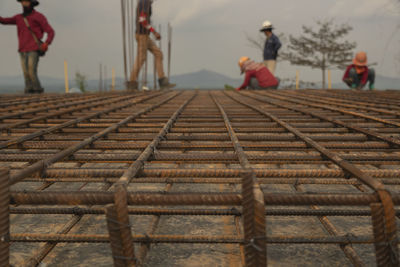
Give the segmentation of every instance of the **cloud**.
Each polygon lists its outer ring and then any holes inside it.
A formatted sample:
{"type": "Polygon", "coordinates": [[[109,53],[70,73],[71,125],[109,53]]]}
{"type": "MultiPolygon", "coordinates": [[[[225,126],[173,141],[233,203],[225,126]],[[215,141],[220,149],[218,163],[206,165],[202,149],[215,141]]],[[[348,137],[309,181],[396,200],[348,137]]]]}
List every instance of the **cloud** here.
{"type": "Polygon", "coordinates": [[[206,18],[208,13],[211,11],[222,8],[228,5],[230,1],[228,0],[189,0],[191,1],[183,0],[170,0],[166,1],[156,1],[153,7],[157,13],[157,17],[162,20],[169,21],[176,27],[178,27],[191,21],[197,19],[202,16],[206,18]]]}
{"type": "Polygon", "coordinates": [[[398,16],[400,8],[397,2],[393,0],[337,0],[329,12],[329,15],[333,17],[341,17],[364,18],[378,15],[385,16],[398,16]]]}

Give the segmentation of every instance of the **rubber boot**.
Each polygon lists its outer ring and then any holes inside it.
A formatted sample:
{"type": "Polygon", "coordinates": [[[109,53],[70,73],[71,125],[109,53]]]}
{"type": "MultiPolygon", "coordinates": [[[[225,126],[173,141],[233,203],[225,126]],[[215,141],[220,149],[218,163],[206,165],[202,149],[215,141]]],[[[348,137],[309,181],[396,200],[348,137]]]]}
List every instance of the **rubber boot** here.
{"type": "Polygon", "coordinates": [[[138,82],[136,81],[130,81],[126,82],[126,89],[129,91],[134,91],[138,90],[138,82]]]}
{"type": "Polygon", "coordinates": [[[164,89],[170,89],[175,87],[177,85],[175,84],[171,84],[168,79],[169,78],[163,77],[165,78],[161,78],[157,81],[159,81],[160,88],[163,90],[164,89]]]}

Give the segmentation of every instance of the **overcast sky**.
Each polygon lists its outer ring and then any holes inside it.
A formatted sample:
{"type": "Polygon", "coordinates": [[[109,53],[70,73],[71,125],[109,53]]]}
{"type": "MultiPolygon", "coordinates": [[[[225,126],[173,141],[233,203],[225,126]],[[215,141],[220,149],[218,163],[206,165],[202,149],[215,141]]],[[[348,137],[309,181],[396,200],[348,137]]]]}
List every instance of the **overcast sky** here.
{"type": "MultiPolygon", "coordinates": [[[[364,50],[368,52],[370,62],[378,62],[377,71],[381,74],[394,77],[400,74],[400,29],[400,7],[392,3],[397,0],[232,0],[156,0],[153,6],[153,25],[163,24],[163,50],[166,51],[166,25],[170,21],[174,28],[172,74],[179,74],[205,69],[218,72],[233,77],[239,78],[237,61],[240,56],[246,55],[258,61],[262,61],[262,54],[248,45],[245,34],[256,36],[263,21],[268,19],[275,25],[277,33],[300,35],[302,25],[314,25],[316,20],[328,17],[335,18],[338,23],[348,23],[355,28],[348,39],[358,42],[358,50],[364,50]]],[[[46,76],[63,77],[63,62],[65,58],[69,63],[71,74],[78,70],[88,75],[89,79],[96,79],[98,75],[98,64],[101,62],[110,68],[115,67],[118,76],[123,76],[120,6],[120,0],[41,0],[37,10],[45,14],[56,31],[56,36],[48,54],[40,63],[40,74],[46,76]]],[[[0,76],[21,74],[17,50],[16,27],[0,25],[0,76]]],[[[302,77],[306,80],[320,81],[321,72],[279,63],[277,73],[281,77],[294,76],[297,69],[301,70],[302,77]]],[[[12,0],[0,0],[0,16],[11,16],[21,11],[20,4],[12,0]]],[[[339,78],[339,72],[335,72],[334,77],[339,78]]]]}

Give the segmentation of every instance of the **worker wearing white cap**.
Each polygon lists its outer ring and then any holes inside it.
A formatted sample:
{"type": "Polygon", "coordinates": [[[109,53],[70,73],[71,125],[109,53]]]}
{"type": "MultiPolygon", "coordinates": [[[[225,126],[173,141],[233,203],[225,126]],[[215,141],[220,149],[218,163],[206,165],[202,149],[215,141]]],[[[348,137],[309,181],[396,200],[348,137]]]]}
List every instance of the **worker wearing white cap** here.
{"type": "Polygon", "coordinates": [[[262,26],[261,30],[259,31],[264,32],[267,38],[265,43],[264,52],[264,62],[265,66],[269,69],[272,74],[275,74],[276,66],[276,61],[278,54],[278,52],[281,47],[281,43],[279,39],[276,35],[271,32],[274,28],[271,22],[269,21],[265,21],[262,26]]]}

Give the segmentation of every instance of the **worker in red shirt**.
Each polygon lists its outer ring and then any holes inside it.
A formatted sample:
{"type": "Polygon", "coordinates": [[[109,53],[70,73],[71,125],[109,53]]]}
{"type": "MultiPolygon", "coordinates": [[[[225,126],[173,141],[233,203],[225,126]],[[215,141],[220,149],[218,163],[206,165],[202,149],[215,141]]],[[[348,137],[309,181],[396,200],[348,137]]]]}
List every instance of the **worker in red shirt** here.
{"type": "Polygon", "coordinates": [[[344,75],[343,80],[350,88],[360,90],[365,87],[365,86],[369,81],[369,89],[372,90],[374,89],[375,76],[375,72],[373,68],[368,68],[367,63],[367,54],[364,52],[358,52],[353,60],[353,64],[349,65],[346,70],[344,75]]]}
{"type": "Polygon", "coordinates": [[[241,57],[239,60],[239,65],[242,74],[245,73],[245,79],[242,85],[237,89],[238,91],[244,89],[248,88],[257,90],[268,89],[277,89],[279,85],[279,79],[275,77],[268,69],[265,65],[261,63],[257,63],[253,61],[248,57],[241,57]]]}
{"type": "Polygon", "coordinates": [[[43,93],[44,90],[41,85],[37,73],[40,54],[43,55],[48,50],[48,46],[52,43],[55,33],[53,29],[49,24],[45,16],[33,9],[40,4],[37,0],[17,0],[23,6],[23,13],[7,18],[0,17],[0,24],[11,25],[16,25],[18,34],[20,58],[25,81],[25,93],[43,93]],[[44,42],[41,41],[45,33],[47,33],[47,40],[44,42]]]}

